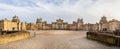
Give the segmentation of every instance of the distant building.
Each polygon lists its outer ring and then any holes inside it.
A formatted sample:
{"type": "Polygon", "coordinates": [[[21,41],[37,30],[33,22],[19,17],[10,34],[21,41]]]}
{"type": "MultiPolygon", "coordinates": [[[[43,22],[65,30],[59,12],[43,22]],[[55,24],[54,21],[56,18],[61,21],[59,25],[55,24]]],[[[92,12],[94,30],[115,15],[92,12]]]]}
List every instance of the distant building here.
{"type": "Polygon", "coordinates": [[[113,19],[109,21],[107,21],[107,19],[104,15],[102,18],[101,16],[100,22],[95,24],[89,24],[91,23],[84,24],[83,19],[77,19],[77,21],[73,21],[73,23],[71,24],[66,23],[68,22],[63,22],[65,21],[61,19],[57,19],[56,22],[52,22],[51,24],[47,24],[47,22],[46,21],[42,21],[41,17],[40,19],[37,19],[36,24],[33,24],[38,26],[37,28],[36,26],[37,30],[81,30],[94,31],[102,31],[100,30],[104,31],[108,30],[113,31],[119,29],[120,29],[120,21],[113,19]]]}
{"type": "Polygon", "coordinates": [[[11,21],[6,18],[4,20],[0,20],[0,30],[5,31],[17,31],[26,30],[26,24],[22,22],[22,24],[20,21],[18,17],[19,16],[14,16],[12,20],[13,21],[11,21]]]}
{"type": "Polygon", "coordinates": [[[31,23],[27,23],[26,26],[26,30],[38,30],[38,26],[35,24],[31,23]]]}
{"type": "Polygon", "coordinates": [[[120,29],[120,21],[113,19],[109,21],[107,21],[107,19],[104,15],[102,18],[101,16],[100,22],[95,24],[91,24],[87,27],[89,28],[90,26],[90,29],[88,30],[97,31],[97,30],[100,31],[105,31],[109,30],[110,31],[114,31],[120,29]]]}
{"type": "Polygon", "coordinates": [[[64,30],[68,28],[67,26],[68,26],[67,22],[63,22],[65,21],[61,19],[57,19],[59,20],[56,20],[56,22],[52,22],[52,29],[59,30],[64,30]]]}
{"type": "Polygon", "coordinates": [[[6,18],[4,20],[0,20],[0,31],[14,31],[29,30],[79,30],[94,31],[102,31],[100,30],[104,31],[108,30],[113,31],[119,29],[120,29],[120,21],[113,19],[109,21],[107,19],[105,16],[101,17],[100,22],[95,24],[92,24],[88,23],[84,24],[83,19],[77,19],[77,21],[73,21],[73,23],[71,24],[66,23],[68,22],[64,22],[64,20],[60,19],[58,19],[54,22],[50,23],[52,24],[49,24],[45,21],[42,20],[42,18],[38,18],[36,22],[36,24],[32,23],[26,23],[20,22],[19,18],[17,17],[19,16],[14,16],[12,20],[11,21],[6,18]]]}
{"type": "MultiPolygon", "coordinates": [[[[47,22],[45,21],[43,22],[41,18],[39,19],[37,19],[36,24],[38,26],[38,30],[83,30],[83,19],[78,19],[77,22],[73,22],[73,24],[68,24],[67,22],[63,22],[65,21],[61,19],[57,19],[56,22],[52,22],[52,24],[47,24],[47,22]]],[[[34,23],[34,25],[35,25],[35,24],[34,23]]]]}

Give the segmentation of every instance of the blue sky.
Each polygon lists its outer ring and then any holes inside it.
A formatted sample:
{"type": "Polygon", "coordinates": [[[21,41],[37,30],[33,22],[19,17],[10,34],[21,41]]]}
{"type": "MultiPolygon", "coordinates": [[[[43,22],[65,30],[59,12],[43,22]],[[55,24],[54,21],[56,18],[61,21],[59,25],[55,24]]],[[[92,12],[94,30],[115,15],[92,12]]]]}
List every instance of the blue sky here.
{"type": "Polygon", "coordinates": [[[0,19],[2,19],[7,18],[11,20],[14,15],[15,15],[19,16],[20,20],[24,22],[26,21],[27,22],[34,22],[32,23],[36,22],[37,17],[38,18],[42,18],[44,20],[42,21],[47,21],[49,23],[54,21],[59,18],[64,19],[66,23],[67,22],[72,23],[72,21],[76,21],[77,18],[83,18],[84,22],[87,23],[94,23],[99,22],[99,20],[101,16],[105,16],[109,19],[107,20],[115,19],[119,20],[120,18],[120,0],[0,0],[0,19]]]}

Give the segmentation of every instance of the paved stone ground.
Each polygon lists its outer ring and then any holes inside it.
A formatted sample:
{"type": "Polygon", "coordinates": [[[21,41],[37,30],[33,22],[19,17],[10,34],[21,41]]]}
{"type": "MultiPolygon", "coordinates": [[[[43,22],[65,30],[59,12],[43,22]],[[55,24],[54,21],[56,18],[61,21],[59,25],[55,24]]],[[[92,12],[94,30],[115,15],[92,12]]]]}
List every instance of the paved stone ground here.
{"type": "Polygon", "coordinates": [[[9,43],[0,45],[0,49],[120,49],[120,47],[110,46],[93,40],[86,39],[86,32],[84,31],[72,31],[58,30],[49,30],[45,31],[36,31],[36,35],[35,37],[33,32],[35,31],[29,31],[31,32],[31,36],[33,36],[27,39],[24,39],[22,40],[9,43]]]}

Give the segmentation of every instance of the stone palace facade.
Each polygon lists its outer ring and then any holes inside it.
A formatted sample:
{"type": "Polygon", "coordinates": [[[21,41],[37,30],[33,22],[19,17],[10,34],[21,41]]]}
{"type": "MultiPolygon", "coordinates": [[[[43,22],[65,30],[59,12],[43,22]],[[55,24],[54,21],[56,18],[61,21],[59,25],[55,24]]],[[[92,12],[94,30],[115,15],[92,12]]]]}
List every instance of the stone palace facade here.
{"type": "Polygon", "coordinates": [[[6,18],[4,20],[0,20],[0,31],[17,31],[26,30],[26,23],[20,22],[19,18],[17,17],[19,16],[14,16],[12,20],[11,21],[6,18]]]}
{"type": "Polygon", "coordinates": [[[66,23],[68,22],[63,22],[65,21],[61,19],[57,19],[56,22],[51,22],[53,23],[49,24],[45,21],[42,21],[41,17],[40,19],[37,19],[36,24],[30,23],[27,24],[27,29],[32,30],[80,30],[93,31],[107,30],[113,31],[119,29],[120,29],[120,21],[113,19],[109,21],[107,19],[104,15],[103,18],[102,16],[99,22],[100,23],[93,24],[87,23],[86,25],[83,21],[83,19],[77,19],[77,21],[73,21],[73,23],[71,24],[66,23]]]}
{"type": "Polygon", "coordinates": [[[107,19],[105,16],[101,17],[100,21],[99,22],[95,24],[91,24],[89,23],[85,24],[83,21],[83,19],[77,19],[75,22],[74,20],[72,24],[70,24],[66,22],[63,21],[65,20],[60,19],[58,19],[54,22],[50,23],[52,24],[48,24],[45,20],[44,22],[41,18],[39,19],[37,19],[35,24],[33,23],[26,23],[20,22],[19,18],[17,17],[19,16],[14,16],[12,20],[11,21],[5,18],[4,20],[0,20],[0,30],[5,31],[14,31],[29,30],[80,30],[93,31],[108,30],[113,31],[119,29],[120,29],[120,21],[113,19],[109,21],[107,19]]]}

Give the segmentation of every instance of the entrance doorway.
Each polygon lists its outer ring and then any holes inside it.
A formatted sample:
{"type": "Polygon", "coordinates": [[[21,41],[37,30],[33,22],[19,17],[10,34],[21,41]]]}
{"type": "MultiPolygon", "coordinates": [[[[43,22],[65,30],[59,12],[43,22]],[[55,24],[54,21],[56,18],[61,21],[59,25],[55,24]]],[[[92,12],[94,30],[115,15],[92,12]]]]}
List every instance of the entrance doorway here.
{"type": "Polygon", "coordinates": [[[12,30],[13,31],[16,29],[13,27],[12,30]]]}

